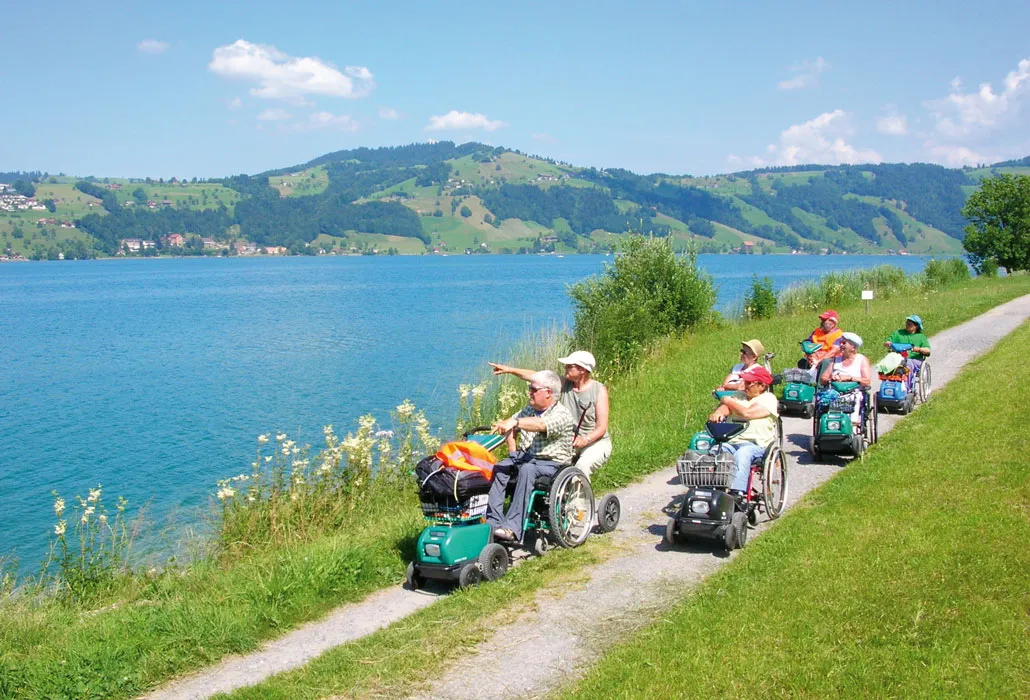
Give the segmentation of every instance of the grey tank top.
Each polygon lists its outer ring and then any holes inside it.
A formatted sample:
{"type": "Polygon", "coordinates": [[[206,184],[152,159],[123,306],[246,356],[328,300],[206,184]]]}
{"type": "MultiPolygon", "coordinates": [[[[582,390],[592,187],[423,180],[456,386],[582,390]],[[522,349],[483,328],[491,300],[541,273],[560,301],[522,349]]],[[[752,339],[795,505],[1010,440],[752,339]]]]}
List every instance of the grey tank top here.
{"type": "MultiPolygon", "coordinates": [[[[597,425],[596,414],[596,405],[601,383],[594,380],[583,390],[578,392],[574,390],[572,384],[567,381],[563,381],[560,402],[572,413],[574,427],[580,425],[577,435],[587,435],[593,431],[597,425]]],[[[603,437],[610,437],[608,430],[603,437]]]]}

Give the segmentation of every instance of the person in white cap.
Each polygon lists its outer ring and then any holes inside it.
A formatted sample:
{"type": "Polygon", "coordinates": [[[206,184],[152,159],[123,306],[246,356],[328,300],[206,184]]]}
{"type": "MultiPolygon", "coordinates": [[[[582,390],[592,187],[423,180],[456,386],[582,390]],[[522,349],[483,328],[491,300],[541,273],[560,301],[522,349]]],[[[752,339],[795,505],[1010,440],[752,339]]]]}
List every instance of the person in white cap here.
{"type": "MultiPolygon", "coordinates": [[[[867,389],[871,386],[872,374],[870,362],[867,357],[857,351],[863,344],[862,338],[853,332],[845,332],[842,337],[840,345],[841,353],[824,371],[820,379],[823,384],[827,384],[831,381],[856,382],[867,389]]],[[[853,423],[860,423],[861,418],[859,409],[862,395],[859,395],[859,403],[851,414],[853,423]]]]}
{"type": "MultiPolygon", "coordinates": [[[[596,360],[590,352],[578,350],[558,360],[566,367],[561,389],[560,401],[572,415],[575,427],[573,446],[575,451],[574,464],[590,478],[593,471],[601,467],[609,459],[612,449],[612,443],[609,431],[609,398],[607,389],[604,384],[595,380],[591,376],[596,366],[596,360]]],[[[527,381],[533,376],[534,370],[523,369],[497,363],[487,363],[492,367],[494,375],[511,374],[527,381]]]]}

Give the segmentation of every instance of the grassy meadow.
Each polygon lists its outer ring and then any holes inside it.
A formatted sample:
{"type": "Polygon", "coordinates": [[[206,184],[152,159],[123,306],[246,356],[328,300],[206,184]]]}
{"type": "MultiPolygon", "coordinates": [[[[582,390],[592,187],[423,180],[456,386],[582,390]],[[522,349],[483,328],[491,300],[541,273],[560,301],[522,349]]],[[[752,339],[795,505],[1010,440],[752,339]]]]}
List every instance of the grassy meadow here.
{"type": "Polygon", "coordinates": [[[613,647],[581,682],[554,694],[567,699],[615,695],[628,698],[678,697],[702,688],[708,697],[1021,697],[1030,689],[1027,572],[1030,568],[1030,519],[1030,467],[1024,457],[1030,446],[1026,429],[1030,413],[1030,374],[1023,366],[1024,347],[1030,340],[1030,323],[1024,325],[883,438],[862,461],[811,493],[776,526],[656,623],[613,647]],[[997,385],[982,378],[1009,376],[1004,404],[999,406],[997,385]]]}

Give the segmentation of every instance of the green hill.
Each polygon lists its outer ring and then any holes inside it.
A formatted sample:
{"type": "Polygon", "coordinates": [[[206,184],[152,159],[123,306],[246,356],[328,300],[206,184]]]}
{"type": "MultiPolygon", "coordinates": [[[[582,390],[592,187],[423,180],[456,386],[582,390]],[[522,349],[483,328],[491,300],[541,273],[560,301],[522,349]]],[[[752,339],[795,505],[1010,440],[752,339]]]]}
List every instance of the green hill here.
{"type": "Polygon", "coordinates": [[[504,148],[475,143],[440,142],[374,149],[363,148],[334,152],[293,167],[208,181],[78,178],[37,173],[0,173],[2,184],[31,183],[31,207],[8,206],[14,189],[6,189],[0,214],[0,242],[5,250],[26,255],[80,257],[83,252],[111,255],[124,251],[123,239],[154,241],[154,247],[140,252],[217,254],[238,240],[298,253],[597,252],[607,250],[627,231],[674,237],[678,246],[694,245],[706,252],[829,252],[961,254],[963,203],[983,178],[1003,173],[1030,173],[1027,158],[978,169],[952,169],[926,164],[888,164],[853,166],[802,165],[702,177],[660,174],[640,175],[621,169],[581,168],[504,148]],[[191,242],[184,248],[169,248],[167,236],[178,233],[191,242]],[[207,251],[198,240],[209,238],[207,251]]]}

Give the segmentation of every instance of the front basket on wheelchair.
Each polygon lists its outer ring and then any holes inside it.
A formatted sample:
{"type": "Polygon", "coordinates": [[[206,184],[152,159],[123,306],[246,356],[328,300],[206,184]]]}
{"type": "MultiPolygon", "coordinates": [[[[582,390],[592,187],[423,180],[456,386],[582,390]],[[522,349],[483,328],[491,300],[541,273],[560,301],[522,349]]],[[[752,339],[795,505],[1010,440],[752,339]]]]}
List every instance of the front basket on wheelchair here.
{"type": "Polygon", "coordinates": [[[728,488],[732,482],[734,467],[733,455],[729,451],[721,450],[716,450],[705,454],[687,452],[677,460],[677,471],[682,485],[686,487],[697,487],[728,488]]]}

